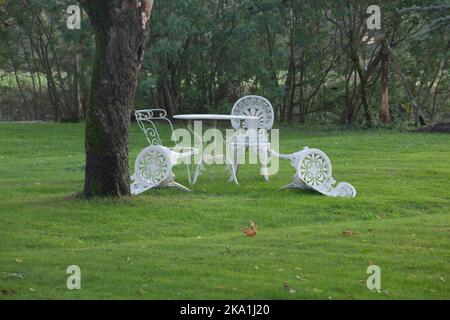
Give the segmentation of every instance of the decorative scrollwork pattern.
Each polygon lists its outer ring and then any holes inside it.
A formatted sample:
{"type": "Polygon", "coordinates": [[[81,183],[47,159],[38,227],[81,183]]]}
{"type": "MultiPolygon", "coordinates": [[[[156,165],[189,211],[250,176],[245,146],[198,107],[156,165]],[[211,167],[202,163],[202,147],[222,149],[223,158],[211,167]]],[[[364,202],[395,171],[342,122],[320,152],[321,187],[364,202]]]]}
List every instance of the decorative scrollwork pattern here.
{"type": "Polygon", "coordinates": [[[156,126],[154,120],[159,120],[164,122],[170,126],[172,133],[173,131],[173,126],[171,122],[167,117],[167,112],[163,109],[147,109],[145,110],[139,110],[135,111],[135,117],[137,122],[139,126],[143,132],[149,144],[155,146],[159,145],[163,145],[161,138],[159,134],[156,126]]]}
{"type": "Polygon", "coordinates": [[[354,198],[356,195],[356,190],[353,185],[350,184],[346,182],[340,182],[333,191],[334,196],[339,197],[354,198]]]}
{"type": "Polygon", "coordinates": [[[149,127],[151,128],[146,128],[144,132],[149,145],[162,145],[158,132],[155,127],[149,127]]]}
{"type": "Polygon", "coordinates": [[[311,151],[306,154],[301,160],[299,164],[299,175],[301,180],[309,186],[315,188],[320,187],[327,183],[331,176],[331,165],[329,159],[322,154],[317,152],[311,151]]]}
{"type": "Polygon", "coordinates": [[[136,160],[135,167],[135,171],[138,178],[141,182],[147,186],[152,187],[156,187],[168,178],[171,173],[171,165],[169,156],[164,152],[162,148],[154,146],[152,146],[145,149],[141,152],[136,160]]]}
{"type": "MultiPolygon", "coordinates": [[[[270,102],[265,98],[258,96],[247,96],[238,100],[233,107],[232,114],[233,115],[255,116],[259,118],[257,122],[257,129],[266,129],[268,130],[272,128],[274,121],[274,113],[273,108],[270,102]]],[[[239,120],[233,120],[232,124],[234,128],[239,128],[239,120]]],[[[243,123],[244,128],[248,128],[248,120],[245,120],[243,123]]]]}

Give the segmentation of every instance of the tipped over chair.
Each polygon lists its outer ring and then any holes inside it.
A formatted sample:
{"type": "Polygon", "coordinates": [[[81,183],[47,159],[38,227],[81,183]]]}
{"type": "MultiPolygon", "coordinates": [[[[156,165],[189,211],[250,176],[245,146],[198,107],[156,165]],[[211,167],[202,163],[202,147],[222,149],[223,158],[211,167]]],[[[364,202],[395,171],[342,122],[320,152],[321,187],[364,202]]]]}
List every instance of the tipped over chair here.
{"type": "Polygon", "coordinates": [[[304,149],[292,154],[280,154],[271,149],[271,154],[280,158],[286,159],[291,161],[291,165],[295,170],[295,174],[292,182],[281,188],[282,189],[296,188],[305,190],[309,189],[331,197],[343,197],[352,198],[356,196],[356,189],[350,184],[346,182],[341,182],[334,186],[336,183],[332,176],[332,167],[331,162],[326,154],[321,150],[304,147],[304,149]]]}
{"type": "Polygon", "coordinates": [[[154,121],[162,121],[169,125],[172,135],[173,133],[173,126],[171,122],[167,117],[166,111],[162,109],[147,109],[145,110],[137,110],[135,113],[136,121],[143,132],[149,145],[140,152],[136,159],[134,167],[134,173],[131,177],[132,182],[130,186],[132,195],[137,195],[154,188],[173,187],[183,191],[190,191],[187,187],[175,182],[175,176],[172,171],[172,167],[177,164],[179,159],[185,157],[189,157],[196,153],[194,149],[180,152],[175,150],[182,150],[182,148],[177,146],[170,148],[164,146],[154,121]]]}

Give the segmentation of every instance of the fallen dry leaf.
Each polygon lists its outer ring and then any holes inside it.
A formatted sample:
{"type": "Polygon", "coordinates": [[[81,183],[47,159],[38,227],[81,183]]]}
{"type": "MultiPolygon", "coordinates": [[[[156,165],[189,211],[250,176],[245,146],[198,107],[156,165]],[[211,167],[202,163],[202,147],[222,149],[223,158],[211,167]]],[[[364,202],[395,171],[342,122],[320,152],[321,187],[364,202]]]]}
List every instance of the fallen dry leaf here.
{"type": "Polygon", "coordinates": [[[250,226],[247,228],[242,228],[242,231],[246,236],[251,237],[255,237],[257,232],[257,225],[255,223],[251,222],[250,221],[250,226]]]}
{"type": "Polygon", "coordinates": [[[15,261],[18,263],[22,263],[23,261],[19,258],[15,258],[15,261]]]}
{"type": "Polygon", "coordinates": [[[357,235],[358,234],[354,231],[350,230],[345,230],[347,231],[343,231],[343,235],[347,237],[353,237],[357,235]]]}

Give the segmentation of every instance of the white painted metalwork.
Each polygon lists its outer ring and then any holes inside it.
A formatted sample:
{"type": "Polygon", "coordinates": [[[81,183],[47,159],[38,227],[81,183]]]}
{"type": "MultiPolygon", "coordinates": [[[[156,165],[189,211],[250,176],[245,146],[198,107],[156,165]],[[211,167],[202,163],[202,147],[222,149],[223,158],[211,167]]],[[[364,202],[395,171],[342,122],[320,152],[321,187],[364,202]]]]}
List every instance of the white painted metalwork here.
{"type": "Polygon", "coordinates": [[[252,119],[243,121],[243,129],[237,120],[232,120],[232,124],[233,128],[238,130],[232,139],[230,145],[231,152],[233,153],[234,169],[233,175],[237,176],[239,165],[239,160],[244,156],[247,149],[257,154],[262,166],[261,172],[265,180],[269,181],[268,169],[267,169],[270,146],[268,135],[268,130],[272,129],[275,118],[275,114],[271,103],[264,97],[253,95],[249,95],[239,99],[233,106],[231,114],[234,116],[242,116],[242,115],[259,118],[256,121],[252,119]]]}
{"type": "Polygon", "coordinates": [[[172,133],[173,131],[173,126],[171,122],[167,117],[167,112],[163,109],[148,109],[144,110],[139,110],[135,111],[135,117],[137,122],[139,126],[143,132],[150,146],[151,145],[163,145],[156,126],[154,121],[159,120],[164,122],[170,126],[172,133]]]}
{"type": "Polygon", "coordinates": [[[352,198],[356,196],[356,190],[350,183],[342,182],[334,186],[336,182],[332,176],[332,167],[331,162],[325,153],[317,149],[312,149],[305,147],[304,149],[292,154],[280,154],[271,149],[271,155],[290,160],[292,165],[296,171],[293,182],[281,188],[283,189],[290,188],[309,189],[331,197],[345,197],[352,198]]]}
{"type": "MultiPolygon", "coordinates": [[[[344,182],[336,183],[332,176],[332,167],[330,159],[323,151],[306,147],[302,150],[292,154],[282,154],[270,149],[267,131],[272,128],[274,117],[273,108],[266,98],[255,96],[248,96],[240,99],[234,106],[232,115],[176,115],[175,119],[196,120],[231,120],[233,127],[237,130],[235,135],[228,142],[238,156],[243,153],[249,148],[258,153],[263,169],[263,175],[268,181],[267,166],[269,155],[290,160],[292,165],[295,169],[295,174],[291,183],[281,189],[292,188],[309,189],[331,197],[343,197],[352,198],[356,196],[356,189],[351,184],[344,182]]],[[[184,191],[191,191],[173,180],[176,178],[172,171],[172,167],[183,157],[191,157],[196,154],[196,149],[191,149],[186,152],[177,152],[172,149],[184,150],[180,147],[168,148],[163,145],[154,121],[160,120],[168,123],[173,133],[173,125],[167,117],[166,111],[162,109],[150,109],[135,111],[136,119],[148,142],[149,146],[140,152],[135,162],[134,173],[131,178],[133,182],[130,187],[131,193],[136,195],[153,188],[174,187],[184,191]]],[[[232,160],[226,156],[226,161],[231,173],[231,180],[239,184],[237,179],[238,163],[232,160]]],[[[191,184],[195,183],[202,170],[204,160],[202,155],[201,160],[197,165],[192,179],[188,168],[188,173],[191,184]]]]}
{"type": "MultiPolygon", "coordinates": [[[[236,121],[240,124],[243,124],[244,121],[256,121],[260,118],[256,116],[236,115],[210,114],[183,114],[181,115],[175,115],[173,119],[184,120],[188,120],[189,122],[188,129],[198,141],[199,143],[203,143],[202,138],[198,133],[194,131],[192,125],[192,121],[196,120],[201,121],[205,121],[209,120],[214,121],[214,128],[216,128],[216,122],[219,120],[236,121]]],[[[226,167],[230,172],[230,181],[233,181],[236,185],[240,185],[239,184],[236,174],[235,166],[232,160],[228,154],[223,155],[201,155],[200,160],[196,163],[191,163],[191,166],[194,166],[192,176],[190,171],[189,164],[187,164],[188,170],[188,176],[191,186],[197,182],[198,178],[205,169],[204,163],[211,161],[215,164],[215,160],[220,159],[224,156],[226,167]]],[[[238,127],[242,129],[240,125],[238,127]]]]}
{"type": "MultiPolygon", "coordinates": [[[[266,98],[259,96],[253,95],[249,95],[241,98],[235,103],[232,109],[231,115],[238,116],[247,116],[258,117],[258,120],[256,126],[259,129],[264,129],[269,130],[273,127],[275,116],[273,108],[271,103],[266,98]]],[[[233,120],[232,125],[234,129],[239,129],[240,125],[237,121],[233,120]]],[[[249,121],[244,121],[244,128],[249,128],[249,121]]]]}
{"type": "MultiPolygon", "coordinates": [[[[215,114],[184,114],[182,115],[176,115],[173,117],[174,119],[185,120],[234,120],[239,122],[239,120],[257,120],[260,118],[256,116],[231,115],[215,114]]],[[[240,125],[237,127],[240,128],[240,125]]]]}
{"type": "Polygon", "coordinates": [[[191,156],[196,152],[193,148],[185,152],[177,152],[172,149],[181,150],[184,148],[178,147],[168,148],[163,145],[158,131],[154,121],[157,120],[166,122],[170,127],[173,134],[173,126],[171,122],[167,117],[166,111],[162,109],[147,109],[145,110],[138,110],[134,113],[139,126],[143,132],[149,144],[149,146],[142,150],[139,154],[135,162],[134,173],[131,177],[132,182],[130,188],[132,194],[137,195],[154,188],[175,187],[183,191],[190,191],[188,188],[174,181],[175,176],[172,172],[172,167],[177,164],[179,158],[191,156]]]}

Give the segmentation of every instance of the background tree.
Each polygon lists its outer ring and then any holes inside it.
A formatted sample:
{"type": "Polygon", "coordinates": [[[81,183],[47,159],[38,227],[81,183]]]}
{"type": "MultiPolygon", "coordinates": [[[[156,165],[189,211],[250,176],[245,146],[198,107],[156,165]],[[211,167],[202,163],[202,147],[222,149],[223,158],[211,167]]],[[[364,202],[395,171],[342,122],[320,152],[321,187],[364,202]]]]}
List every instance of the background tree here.
{"type": "MultiPolygon", "coordinates": [[[[10,77],[15,81],[11,86],[4,86],[0,99],[6,99],[0,105],[9,109],[1,110],[5,117],[11,120],[40,120],[73,121],[79,118],[80,101],[74,101],[75,88],[81,83],[82,67],[83,52],[87,49],[76,50],[76,46],[81,43],[89,28],[75,32],[66,28],[66,17],[63,10],[73,2],[65,0],[51,1],[20,0],[22,1],[8,1],[4,7],[0,8],[0,38],[2,42],[0,46],[0,59],[1,63],[0,74],[4,79],[10,77]],[[75,64],[77,55],[80,66],[78,73],[75,64]],[[14,98],[15,94],[19,97],[18,102],[14,98]]],[[[81,101],[84,89],[80,87],[79,96],[81,101]]]]}
{"type": "MultiPolygon", "coordinates": [[[[324,1],[319,0],[166,0],[156,2],[149,31],[152,41],[146,44],[146,53],[138,80],[135,108],[152,107],[165,108],[169,114],[197,112],[229,113],[235,100],[245,94],[262,94],[273,101],[279,123],[309,125],[376,126],[380,125],[410,127],[450,118],[448,57],[450,52],[448,31],[450,7],[441,0],[397,0],[380,2],[381,16],[381,30],[367,30],[368,6],[375,3],[369,0],[324,1]]],[[[74,3],[69,0],[7,0],[0,9],[0,120],[42,120],[77,121],[85,117],[86,102],[93,73],[90,67],[94,59],[95,33],[84,13],[81,30],[66,29],[67,7],[74,3]]]]}

